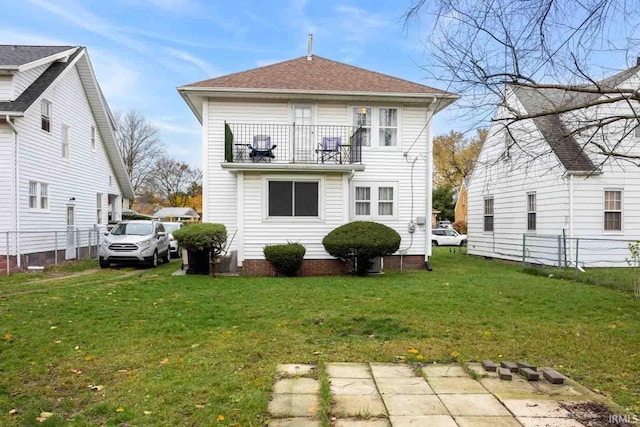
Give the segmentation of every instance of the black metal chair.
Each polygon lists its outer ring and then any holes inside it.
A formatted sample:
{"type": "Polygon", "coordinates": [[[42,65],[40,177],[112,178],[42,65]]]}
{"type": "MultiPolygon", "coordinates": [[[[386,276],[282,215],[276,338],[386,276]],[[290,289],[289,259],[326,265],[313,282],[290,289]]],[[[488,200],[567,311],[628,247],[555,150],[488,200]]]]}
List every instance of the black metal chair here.
{"type": "Polygon", "coordinates": [[[271,137],[267,135],[255,135],[253,138],[253,144],[248,146],[250,150],[249,155],[253,162],[265,161],[270,163],[272,159],[276,157],[273,151],[278,145],[271,145],[271,137]]]}

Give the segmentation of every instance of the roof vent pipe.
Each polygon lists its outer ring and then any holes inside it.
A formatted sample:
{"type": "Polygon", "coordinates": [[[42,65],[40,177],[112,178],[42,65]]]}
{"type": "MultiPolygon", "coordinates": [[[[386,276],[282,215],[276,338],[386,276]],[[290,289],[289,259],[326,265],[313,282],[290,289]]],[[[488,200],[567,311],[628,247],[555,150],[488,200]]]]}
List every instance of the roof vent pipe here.
{"type": "Polygon", "coordinates": [[[640,66],[640,57],[637,57],[636,60],[636,66],[640,66]]]}
{"type": "Polygon", "coordinates": [[[309,33],[308,38],[308,47],[307,60],[310,61],[312,60],[312,52],[313,38],[313,34],[311,33],[309,33]]]}

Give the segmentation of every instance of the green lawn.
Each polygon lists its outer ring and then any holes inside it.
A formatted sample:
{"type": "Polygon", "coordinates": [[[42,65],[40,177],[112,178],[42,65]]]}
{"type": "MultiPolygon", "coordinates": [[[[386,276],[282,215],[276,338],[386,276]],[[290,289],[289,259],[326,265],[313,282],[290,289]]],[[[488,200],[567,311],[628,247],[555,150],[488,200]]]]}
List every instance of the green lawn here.
{"type": "Polygon", "coordinates": [[[634,285],[640,278],[640,268],[626,268],[622,267],[616,268],[587,268],[585,271],[581,272],[571,268],[543,267],[526,267],[525,272],[536,275],[547,276],[552,275],[556,278],[573,280],[593,285],[601,286],[626,292],[633,294],[634,290],[634,285]]]}
{"type": "Polygon", "coordinates": [[[151,270],[111,270],[37,284],[46,277],[0,278],[0,425],[212,425],[260,426],[264,420],[276,364],[324,361],[392,361],[398,354],[416,361],[406,350],[416,347],[424,361],[450,361],[453,353],[461,361],[489,359],[525,360],[538,365],[551,365],[589,387],[610,395],[618,404],[640,413],[640,303],[627,293],[566,280],[555,280],[524,274],[518,266],[471,257],[440,248],[432,260],[434,272],[392,272],[380,277],[282,278],[220,278],[213,280],[202,276],[172,277],[177,263],[151,270]],[[57,414],[41,424],[35,420],[42,410],[57,414]],[[16,407],[18,415],[8,415],[16,407]],[[104,387],[93,391],[90,385],[104,387]]]}

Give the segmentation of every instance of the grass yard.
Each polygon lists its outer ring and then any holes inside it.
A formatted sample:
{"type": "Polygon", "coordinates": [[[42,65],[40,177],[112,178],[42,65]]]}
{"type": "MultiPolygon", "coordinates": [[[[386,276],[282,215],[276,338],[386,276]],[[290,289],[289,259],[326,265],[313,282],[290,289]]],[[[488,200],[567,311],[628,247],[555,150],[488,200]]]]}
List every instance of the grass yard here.
{"type": "Polygon", "coordinates": [[[634,290],[634,285],[640,277],[640,268],[587,268],[583,273],[571,268],[543,267],[527,267],[524,272],[536,275],[546,276],[553,275],[555,278],[573,280],[588,284],[601,286],[626,292],[633,294],[634,290]]]}
{"type": "Polygon", "coordinates": [[[177,262],[151,270],[108,270],[67,279],[37,283],[47,277],[0,278],[0,425],[205,425],[261,426],[264,421],[276,364],[327,361],[393,361],[399,354],[414,362],[418,356],[408,354],[407,349],[419,349],[422,362],[494,359],[525,360],[538,365],[551,365],[589,387],[611,396],[619,404],[640,414],[640,302],[626,293],[567,280],[554,280],[523,273],[519,266],[467,256],[440,248],[433,259],[434,272],[393,272],[380,277],[284,278],[220,278],[213,280],[201,276],[173,277],[177,262]],[[35,419],[44,411],[56,414],[41,424],[35,419]]]}

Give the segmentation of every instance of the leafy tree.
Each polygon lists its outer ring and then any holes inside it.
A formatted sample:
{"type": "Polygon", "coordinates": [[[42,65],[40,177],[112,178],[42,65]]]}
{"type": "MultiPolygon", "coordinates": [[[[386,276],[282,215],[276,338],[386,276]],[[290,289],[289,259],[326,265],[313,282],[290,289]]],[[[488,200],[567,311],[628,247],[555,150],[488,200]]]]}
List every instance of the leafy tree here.
{"type": "Polygon", "coordinates": [[[180,207],[187,205],[190,197],[189,191],[199,187],[202,174],[199,169],[194,169],[186,163],[182,162],[163,156],[157,160],[155,167],[151,175],[151,185],[155,192],[168,201],[169,206],[180,207]]]}
{"type": "Polygon", "coordinates": [[[433,144],[433,153],[435,173],[434,176],[434,185],[437,187],[459,188],[463,181],[469,177],[473,170],[477,158],[487,135],[487,129],[478,129],[475,137],[471,139],[465,139],[462,132],[452,131],[447,135],[442,135],[435,138],[433,144]]]}
{"type": "Polygon", "coordinates": [[[439,219],[446,220],[453,220],[455,215],[454,213],[455,207],[454,190],[450,187],[438,187],[434,189],[432,196],[432,207],[442,212],[439,215],[439,219]]]}

